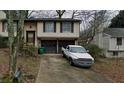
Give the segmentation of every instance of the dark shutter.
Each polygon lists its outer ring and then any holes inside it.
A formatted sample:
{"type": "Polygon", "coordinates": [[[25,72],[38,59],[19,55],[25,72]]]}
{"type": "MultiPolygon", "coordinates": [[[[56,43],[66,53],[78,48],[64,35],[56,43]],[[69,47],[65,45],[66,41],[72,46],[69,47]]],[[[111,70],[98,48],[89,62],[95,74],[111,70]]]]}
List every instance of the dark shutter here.
{"type": "Polygon", "coordinates": [[[45,32],[45,22],[43,22],[43,32],[45,32]]]}
{"type": "Polygon", "coordinates": [[[18,30],[18,22],[16,22],[17,26],[17,32],[18,30]]]}
{"type": "Polygon", "coordinates": [[[62,22],[60,22],[60,31],[62,34],[62,22]]]}
{"type": "Polygon", "coordinates": [[[54,32],[56,32],[56,22],[54,22],[54,32]]]}
{"type": "Polygon", "coordinates": [[[2,22],[2,32],[6,31],[5,30],[4,26],[5,22],[2,22]]]}
{"type": "Polygon", "coordinates": [[[72,21],[71,26],[71,31],[73,34],[74,30],[74,23],[72,21]]]}

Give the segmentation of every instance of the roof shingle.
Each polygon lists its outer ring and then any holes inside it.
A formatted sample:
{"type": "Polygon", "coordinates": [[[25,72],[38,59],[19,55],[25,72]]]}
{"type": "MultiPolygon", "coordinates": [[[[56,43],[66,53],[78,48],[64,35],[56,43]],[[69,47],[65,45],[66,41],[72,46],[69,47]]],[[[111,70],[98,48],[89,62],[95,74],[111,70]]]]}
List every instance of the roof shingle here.
{"type": "Polygon", "coordinates": [[[124,28],[106,28],[108,29],[104,29],[104,33],[109,34],[107,35],[111,35],[111,37],[124,37],[124,28]]]}

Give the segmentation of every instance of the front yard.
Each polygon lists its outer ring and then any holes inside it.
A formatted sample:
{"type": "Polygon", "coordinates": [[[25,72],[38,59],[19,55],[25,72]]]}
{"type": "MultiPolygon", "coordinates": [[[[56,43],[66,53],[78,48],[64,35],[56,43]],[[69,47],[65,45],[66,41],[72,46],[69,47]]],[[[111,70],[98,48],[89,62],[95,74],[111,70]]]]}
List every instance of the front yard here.
{"type": "Polygon", "coordinates": [[[124,83],[124,59],[119,59],[115,58],[111,59],[113,58],[102,58],[98,59],[98,61],[95,61],[97,62],[93,65],[92,69],[96,72],[100,73],[101,74],[105,77],[106,77],[110,79],[114,82],[118,83],[119,82],[124,83]]]}
{"type": "MultiPolygon", "coordinates": [[[[116,59],[100,58],[98,62],[97,60],[94,65],[89,69],[80,68],[76,67],[70,66],[67,60],[65,59],[60,55],[49,55],[47,56],[43,55],[39,58],[25,57],[19,57],[18,62],[18,66],[20,66],[21,65],[23,69],[22,82],[26,83],[27,82],[46,82],[50,83],[51,82],[56,83],[54,82],[60,83],[61,82],[68,83],[66,82],[72,83],[70,82],[76,83],[81,82],[79,83],[90,82],[94,82],[92,83],[100,82],[104,82],[108,83],[109,81],[116,82],[124,82],[124,59],[116,59]],[[38,72],[38,70],[39,71],[39,75],[38,72]],[[40,72],[39,70],[40,69],[40,72]]],[[[8,53],[8,49],[0,49],[0,82],[8,82],[6,81],[2,81],[2,79],[6,74],[8,70],[9,58],[8,53]]]]}
{"type": "MultiPolygon", "coordinates": [[[[37,76],[39,70],[39,66],[40,62],[39,63],[39,58],[31,57],[20,57],[18,58],[18,62],[17,66],[22,66],[22,79],[21,77],[22,81],[21,82],[27,83],[28,82],[32,83],[33,81],[34,83],[37,76]]],[[[5,80],[7,79],[3,80],[5,81],[2,81],[4,77],[5,79],[6,77],[6,76],[8,69],[9,60],[8,49],[0,49],[0,82],[9,82],[5,80]]]]}

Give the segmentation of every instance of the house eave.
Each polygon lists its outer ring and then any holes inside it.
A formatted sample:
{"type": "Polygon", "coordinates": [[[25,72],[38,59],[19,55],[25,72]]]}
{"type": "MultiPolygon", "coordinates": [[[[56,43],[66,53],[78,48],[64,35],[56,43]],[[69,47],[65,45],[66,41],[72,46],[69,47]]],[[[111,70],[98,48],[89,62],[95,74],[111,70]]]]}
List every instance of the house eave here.
{"type": "MultiPolygon", "coordinates": [[[[25,19],[25,22],[33,22],[46,21],[51,21],[64,22],[80,22],[81,24],[81,20],[77,19],[65,18],[60,19],[58,18],[31,18],[29,19],[25,19]]],[[[6,19],[1,19],[1,21],[6,22],[8,20],[6,19]]],[[[18,19],[14,19],[14,21],[18,21],[18,19]]]]}
{"type": "Polygon", "coordinates": [[[77,37],[36,37],[39,39],[59,39],[57,40],[61,39],[59,40],[64,39],[62,40],[69,39],[73,39],[74,40],[79,38],[77,37]]]}

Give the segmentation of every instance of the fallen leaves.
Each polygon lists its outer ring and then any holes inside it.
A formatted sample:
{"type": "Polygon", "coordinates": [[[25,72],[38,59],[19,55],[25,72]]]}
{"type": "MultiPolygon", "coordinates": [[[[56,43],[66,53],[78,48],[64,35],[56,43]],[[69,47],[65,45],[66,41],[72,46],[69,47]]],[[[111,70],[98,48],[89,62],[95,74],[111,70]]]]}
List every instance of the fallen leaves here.
{"type": "Polygon", "coordinates": [[[113,59],[103,58],[105,59],[102,58],[100,59],[98,59],[100,60],[96,62],[92,68],[93,70],[97,72],[102,74],[104,76],[108,78],[114,82],[119,83],[119,82],[123,83],[124,81],[124,59],[119,59],[117,62],[117,59],[113,59]]]}

